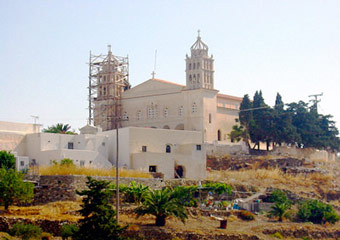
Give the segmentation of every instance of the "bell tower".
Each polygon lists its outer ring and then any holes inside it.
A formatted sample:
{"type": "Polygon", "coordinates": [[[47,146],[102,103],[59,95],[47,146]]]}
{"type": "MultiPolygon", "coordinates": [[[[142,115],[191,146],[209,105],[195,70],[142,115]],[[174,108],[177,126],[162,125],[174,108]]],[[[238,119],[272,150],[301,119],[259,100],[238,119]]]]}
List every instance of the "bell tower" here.
{"type": "Polygon", "coordinates": [[[204,88],[207,89],[214,89],[214,65],[213,67],[214,60],[212,54],[209,58],[208,53],[208,47],[201,39],[200,34],[200,30],[198,30],[198,34],[196,42],[190,48],[191,52],[191,56],[186,55],[186,86],[188,90],[204,88]]]}

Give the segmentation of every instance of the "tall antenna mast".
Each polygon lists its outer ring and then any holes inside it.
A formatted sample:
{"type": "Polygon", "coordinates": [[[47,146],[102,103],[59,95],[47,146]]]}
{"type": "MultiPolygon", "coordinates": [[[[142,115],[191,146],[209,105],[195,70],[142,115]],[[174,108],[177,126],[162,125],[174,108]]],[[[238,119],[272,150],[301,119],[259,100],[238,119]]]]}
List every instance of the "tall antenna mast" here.
{"type": "Polygon", "coordinates": [[[156,71],[155,73],[156,69],[157,55],[157,48],[155,51],[154,67],[153,72],[150,74],[152,75],[152,79],[156,78],[155,77],[156,71]]]}

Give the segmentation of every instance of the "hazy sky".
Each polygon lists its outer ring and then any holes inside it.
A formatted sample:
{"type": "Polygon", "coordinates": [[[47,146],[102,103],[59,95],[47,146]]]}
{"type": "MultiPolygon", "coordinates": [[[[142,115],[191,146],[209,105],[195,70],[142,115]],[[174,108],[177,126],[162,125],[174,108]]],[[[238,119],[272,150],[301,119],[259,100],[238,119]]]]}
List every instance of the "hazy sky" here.
{"type": "Polygon", "coordinates": [[[103,1],[98,0],[31,1],[0,0],[0,77],[1,81],[0,94],[0,121],[33,122],[31,115],[39,115],[39,122],[45,127],[59,122],[71,124],[76,130],[86,124],[88,113],[87,107],[88,65],[89,51],[98,54],[107,52],[107,45],[111,43],[113,54],[130,57],[130,83],[134,86],[150,78],[154,63],[154,53],[156,48],[158,53],[157,58],[156,77],[170,81],[185,84],[185,56],[189,51],[197,36],[197,29],[201,30],[202,39],[208,46],[215,59],[215,88],[222,93],[242,97],[245,93],[253,97],[255,90],[262,90],[266,103],[273,106],[277,91],[281,94],[285,103],[302,100],[309,101],[308,95],[324,92],[319,107],[321,114],[332,114],[340,127],[339,87],[340,77],[340,1],[286,0],[249,1],[207,0],[167,0],[103,1]]]}

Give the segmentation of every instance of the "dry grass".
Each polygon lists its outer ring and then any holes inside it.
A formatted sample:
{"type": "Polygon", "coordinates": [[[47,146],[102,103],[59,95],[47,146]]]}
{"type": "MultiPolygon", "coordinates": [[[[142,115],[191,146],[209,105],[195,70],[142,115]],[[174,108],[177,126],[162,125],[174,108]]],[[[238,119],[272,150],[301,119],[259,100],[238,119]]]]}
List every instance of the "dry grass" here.
{"type": "MultiPolygon", "coordinates": [[[[115,168],[105,169],[96,168],[80,167],[75,166],[71,165],[53,165],[51,166],[44,166],[39,168],[39,174],[42,175],[75,175],[98,176],[112,176],[112,177],[116,176],[116,172],[115,168]]],[[[128,169],[119,169],[119,176],[122,177],[146,178],[152,178],[152,176],[148,173],[140,171],[128,169]]]]}
{"type": "MultiPolygon", "coordinates": [[[[43,219],[52,220],[59,220],[78,221],[81,217],[78,212],[81,208],[80,206],[81,202],[79,201],[75,202],[71,201],[65,201],[61,202],[55,202],[37,206],[31,206],[25,207],[11,206],[8,213],[3,213],[4,216],[15,218],[22,218],[34,220],[39,220],[37,219],[45,220],[43,219]]],[[[0,208],[3,210],[3,207],[0,208]]]]}
{"type": "Polygon", "coordinates": [[[208,180],[245,183],[258,186],[260,188],[275,187],[292,190],[294,192],[301,191],[302,189],[306,190],[310,190],[319,185],[328,186],[334,178],[332,175],[325,175],[318,173],[309,174],[305,175],[303,174],[299,174],[295,175],[283,173],[280,169],[276,168],[274,169],[255,169],[239,171],[211,171],[208,175],[208,180]]]}

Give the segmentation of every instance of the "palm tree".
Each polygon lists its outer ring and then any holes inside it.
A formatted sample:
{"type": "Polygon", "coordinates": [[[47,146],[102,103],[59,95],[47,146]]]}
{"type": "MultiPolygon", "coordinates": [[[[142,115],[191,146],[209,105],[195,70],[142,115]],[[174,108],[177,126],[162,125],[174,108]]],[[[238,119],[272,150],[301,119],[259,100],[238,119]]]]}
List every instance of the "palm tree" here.
{"type": "Polygon", "coordinates": [[[287,210],[289,210],[291,206],[289,203],[290,202],[276,202],[275,205],[274,205],[271,207],[272,209],[273,210],[269,211],[269,217],[278,217],[279,222],[282,222],[283,218],[288,216],[288,214],[287,210]]]}
{"type": "Polygon", "coordinates": [[[46,129],[43,129],[43,132],[49,133],[53,133],[68,134],[76,134],[72,131],[68,131],[72,128],[71,127],[69,124],[56,123],[58,124],[50,126],[46,129]]]}
{"type": "Polygon", "coordinates": [[[136,209],[137,217],[139,217],[148,214],[156,216],[155,226],[164,226],[166,222],[166,218],[169,216],[173,216],[180,219],[184,223],[187,218],[188,218],[186,210],[184,206],[181,202],[179,198],[174,195],[173,189],[167,188],[160,190],[151,190],[146,194],[141,206],[136,209]]]}

